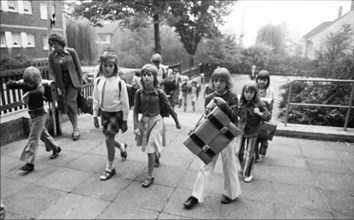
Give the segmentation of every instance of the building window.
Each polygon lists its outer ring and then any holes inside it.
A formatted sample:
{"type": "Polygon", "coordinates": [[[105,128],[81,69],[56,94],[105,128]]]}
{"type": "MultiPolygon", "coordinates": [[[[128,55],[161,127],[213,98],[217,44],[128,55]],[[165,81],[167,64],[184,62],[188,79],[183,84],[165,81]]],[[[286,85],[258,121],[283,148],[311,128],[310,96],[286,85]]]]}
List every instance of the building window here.
{"type": "Polygon", "coordinates": [[[22,32],[21,31],[21,35],[23,46],[24,48],[29,47],[35,47],[35,41],[34,34],[29,34],[22,32]]]}
{"type": "Polygon", "coordinates": [[[21,34],[19,33],[12,33],[12,37],[11,35],[12,41],[12,47],[22,47],[22,43],[21,34]]]}
{"type": "Polygon", "coordinates": [[[8,2],[7,0],[8,10],[8,11],[13,12],[18,12],[18,1],[16,0],[9,0],[8,2]]]}
{"type": "Polygon", "coordinates": [[[23,6],[24,14],[32,14],[32,2],[29,0],[23,0],[23,6]]]}
{"type": "Polygon", "coordinates": [[[40,13],[41,19],[47,20],[48,18],[48,16],[47,3],[40,3],[40,13]]]}
{"type": "Polygon", "coordinates": [[[1,42],[0,47],[2,48],[6,48],[6,42],[5,33],[3,32],[1,32],[1,42]]]}
{"type": "Polygon", "coordinates": [[[43,50],[49,50],[48,37],[46,34],[44,37],[43,35],[43,50]]]}

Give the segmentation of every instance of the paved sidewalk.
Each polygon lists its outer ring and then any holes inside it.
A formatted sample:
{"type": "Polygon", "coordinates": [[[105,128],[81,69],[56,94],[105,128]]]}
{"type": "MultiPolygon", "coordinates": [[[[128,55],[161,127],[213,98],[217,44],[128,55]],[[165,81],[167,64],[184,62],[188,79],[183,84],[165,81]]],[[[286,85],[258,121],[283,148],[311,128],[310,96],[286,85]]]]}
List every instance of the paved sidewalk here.
{"type": "Polygon", "coordinates": [[[5,205],[7,219],[130,219],[253,219],[257,218],[272,219],[311,219],[354,219],[354,143],[319,141],[276,136],[270,144],[268,155],[255,164],[253,181],[249,183],[241,182],[242,194],[236,201],[228,205],[220,204],[223,187],[221,158],[218,162],[207,187],[205,202],[190,210],[183,209],[183,203],[190,195],[201,161],[188,150],[182,143],[199,118],[201,111],[198,106],[196,113],[186,112],[177,109],[182,126],[181,130],[176,129],[172,118],[165,119],[168,131],[167,135],[168,145],[162,153],[161,166],[154,170],[155,182],[150,188],[142,188],[141,183],[145,178],[147,170],[147,156],[135,144],[132,126],[132,114],[129,115],[128,125],[129,129],[125,134],[118,134],[117,139],[128,144],[128,158],[125,162],[120,159],[119,151],[116,152],[115,166],[117,174],[108,181],[100,181],[99,177],[106,165],[106,152],[105,141],[100,129],[94,129],[91,115],[80,115],[81,140],[75,142],[71,140],[71,126],[69,122],[65,122],[62,127],[64,134],[56,139],[64,151],[54,160],[48,159],[52,152],[46,152],[41,142],[34,172],[23,176],[18,169],[22,164],[19,157],[26,140],[21,140],[1,147],[1,199],[5,205]]]}

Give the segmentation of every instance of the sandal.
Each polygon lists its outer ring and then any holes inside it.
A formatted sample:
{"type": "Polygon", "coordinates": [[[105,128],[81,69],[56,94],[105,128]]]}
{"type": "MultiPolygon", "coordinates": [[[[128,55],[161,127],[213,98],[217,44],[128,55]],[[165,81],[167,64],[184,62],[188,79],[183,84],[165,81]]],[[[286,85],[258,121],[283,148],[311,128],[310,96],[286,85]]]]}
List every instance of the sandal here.
{"type": "Polygon", "coordinates": [[[120,151],[122,152],[120,154],[122,159],[124,162],[127,158],[127,151],[126,153],[127,144],[122,145],[124,146],[124,152],[120,151]]]}
{"type": "Polygon", "coordinates": [[[154,167],[156,167],[156,168],[160,166],[160,162],[159,159],[161,156],[161,154],[159,153],[157,153],[156,156],[154,167]]]}
{"type": "Polygon", "coordinates": [[[103,175],[100,176],[100,180],[104,181],[109,179],[114,175],[115,175],[116,172],[114,168],[112,171],[105,170],[104,174],[103,172],[103,175]]]}
{"type": "Polygon", "coordinates": [[[80,139],[80,135],[79,131],[74,131],[72,134],[72,139],[75,141],[80,139]]]}
{"type": "Polygon", "coordinates": [[[148,176],[144,181],[142,184],[142,187],[147,188],[152,185],[152,184],[154,181],[154,177],[150,176],[148,176]]]}

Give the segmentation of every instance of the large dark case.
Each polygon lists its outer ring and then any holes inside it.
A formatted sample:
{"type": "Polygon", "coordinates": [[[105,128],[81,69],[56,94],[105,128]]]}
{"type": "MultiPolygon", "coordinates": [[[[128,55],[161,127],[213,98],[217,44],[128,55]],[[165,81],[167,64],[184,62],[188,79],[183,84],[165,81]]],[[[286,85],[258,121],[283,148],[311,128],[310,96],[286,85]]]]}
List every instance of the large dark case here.
{"type": "Polygon", "coordinates": [[[183,144],[194,154],[198,156],[205,164],[209,164],[215,156],[221,152],[233,139],[242,132],[233,124],[229,118],[219,107],[215,107],[211,112],[200,120],[197,124],[195,128],[190,132],[188,137],[184,140],[183,144]]]}

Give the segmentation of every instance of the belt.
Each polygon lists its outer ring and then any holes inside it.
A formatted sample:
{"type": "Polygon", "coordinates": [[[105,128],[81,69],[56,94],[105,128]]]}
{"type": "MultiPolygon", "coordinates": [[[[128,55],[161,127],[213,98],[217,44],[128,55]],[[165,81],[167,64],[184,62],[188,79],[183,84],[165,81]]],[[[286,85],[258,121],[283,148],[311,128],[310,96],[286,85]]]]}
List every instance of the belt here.
{"type": "Polygon", "coordinates": [[[46,113],[44,109],[45,108],[37,108],[39,109],[29,110],[28,111],[28,112],[31,118],[32,118],[42,115],[46,113]]]}

